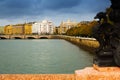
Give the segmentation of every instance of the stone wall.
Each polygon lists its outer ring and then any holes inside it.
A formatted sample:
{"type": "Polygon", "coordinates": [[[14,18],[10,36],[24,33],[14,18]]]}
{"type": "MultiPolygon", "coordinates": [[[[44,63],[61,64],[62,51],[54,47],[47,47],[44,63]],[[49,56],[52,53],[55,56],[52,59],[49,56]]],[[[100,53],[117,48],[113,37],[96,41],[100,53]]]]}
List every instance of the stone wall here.
{"type": "Polygon", "coordinates": [[[97,41],[93,38],[89,38],[77,37],[65,36],[61,36],[61,39],[65,39],[65,40],[70,42],[85,50],[90,51],[88,52],[94,53],[96,48],[100,47],[99,46],[99,42],[97,41]]]}

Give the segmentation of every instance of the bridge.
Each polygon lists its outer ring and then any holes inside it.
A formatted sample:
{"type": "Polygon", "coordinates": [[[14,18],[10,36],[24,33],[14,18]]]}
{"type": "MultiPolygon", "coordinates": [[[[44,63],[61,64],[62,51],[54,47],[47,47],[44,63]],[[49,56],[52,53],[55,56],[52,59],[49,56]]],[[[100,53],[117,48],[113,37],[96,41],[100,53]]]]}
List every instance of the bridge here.
{"type": "Polygon", "coordinates": [[[57,38],[57,36],[51,35],[0,35],[0,39],[53,39],[57,38]]]}

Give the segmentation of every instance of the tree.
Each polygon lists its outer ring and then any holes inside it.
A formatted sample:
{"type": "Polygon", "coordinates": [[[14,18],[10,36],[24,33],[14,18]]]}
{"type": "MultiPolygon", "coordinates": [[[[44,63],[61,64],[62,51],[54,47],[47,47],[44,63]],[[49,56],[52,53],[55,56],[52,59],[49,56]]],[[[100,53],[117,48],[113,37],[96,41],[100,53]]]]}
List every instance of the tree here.
{"type": "Polygon", "coordinates": [[[77,26],[70,29],[66,32],[67,35],[72,36],[82,36],[86,37],[87,36],[91,37],[92,35],[92,28],[99,23],[96,22],[98,21],[93,21],[87,24],[82,24],[81,26],[80,22],[77,26]]]}

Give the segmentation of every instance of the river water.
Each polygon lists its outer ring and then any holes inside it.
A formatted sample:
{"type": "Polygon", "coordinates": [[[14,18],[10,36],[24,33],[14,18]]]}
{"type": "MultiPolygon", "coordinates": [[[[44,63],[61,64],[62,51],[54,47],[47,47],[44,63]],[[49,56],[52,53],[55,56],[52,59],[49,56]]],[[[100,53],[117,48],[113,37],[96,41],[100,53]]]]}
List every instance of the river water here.
{"type": "Polygon", "coordinates": [[[46,39],[42,39],[37,40],[0,40],[0,73],[3,74],[47,74],[58,73],[56,74],[63,73],[74,73],[75,70],[82,69],[88,66],[92,66],[93,55],[85,51],[84,51],[76,46],[64,40],[60,40],[50,39],[52,40],[46,39]]]}

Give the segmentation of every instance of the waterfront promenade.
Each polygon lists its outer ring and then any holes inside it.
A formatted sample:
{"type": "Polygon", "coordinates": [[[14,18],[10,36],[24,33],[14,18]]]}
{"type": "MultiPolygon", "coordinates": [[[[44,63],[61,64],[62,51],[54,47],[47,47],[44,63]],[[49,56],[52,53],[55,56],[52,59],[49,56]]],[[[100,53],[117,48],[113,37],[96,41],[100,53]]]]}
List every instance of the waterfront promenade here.
{"type": "Polygon", "coordinates": [[[95,38],[81,37],[70,36],[62,35],[0,35],[0,40],[8,40],[15,39],[13,40],[18,39],[25,39],[23,40],[28,39],[26,40],[31,39],[63,39],[72,43],[78,46],[79,47],[85,49],[83,50],[88,50],[90,52],[94,53],[94,51],[98,46],[99,48],[99,43],[95,38]]]}
{"type": "Polygon", "coordinates": [[[91,40],[95,40],[93,41],[97,40],[95,38],[81,37],[70,36],[62,35],[0,35],[0,39],[44,39],[42,38],[49,39],[59,39],[63,38],[61,39],[66,38],[74,38],[78,39],[91,40]]]}
{"type": "Polygon", "coordinates": [[[52,35],[0,35],[0,39],[51,39],[56,37],[52,35]]]}

